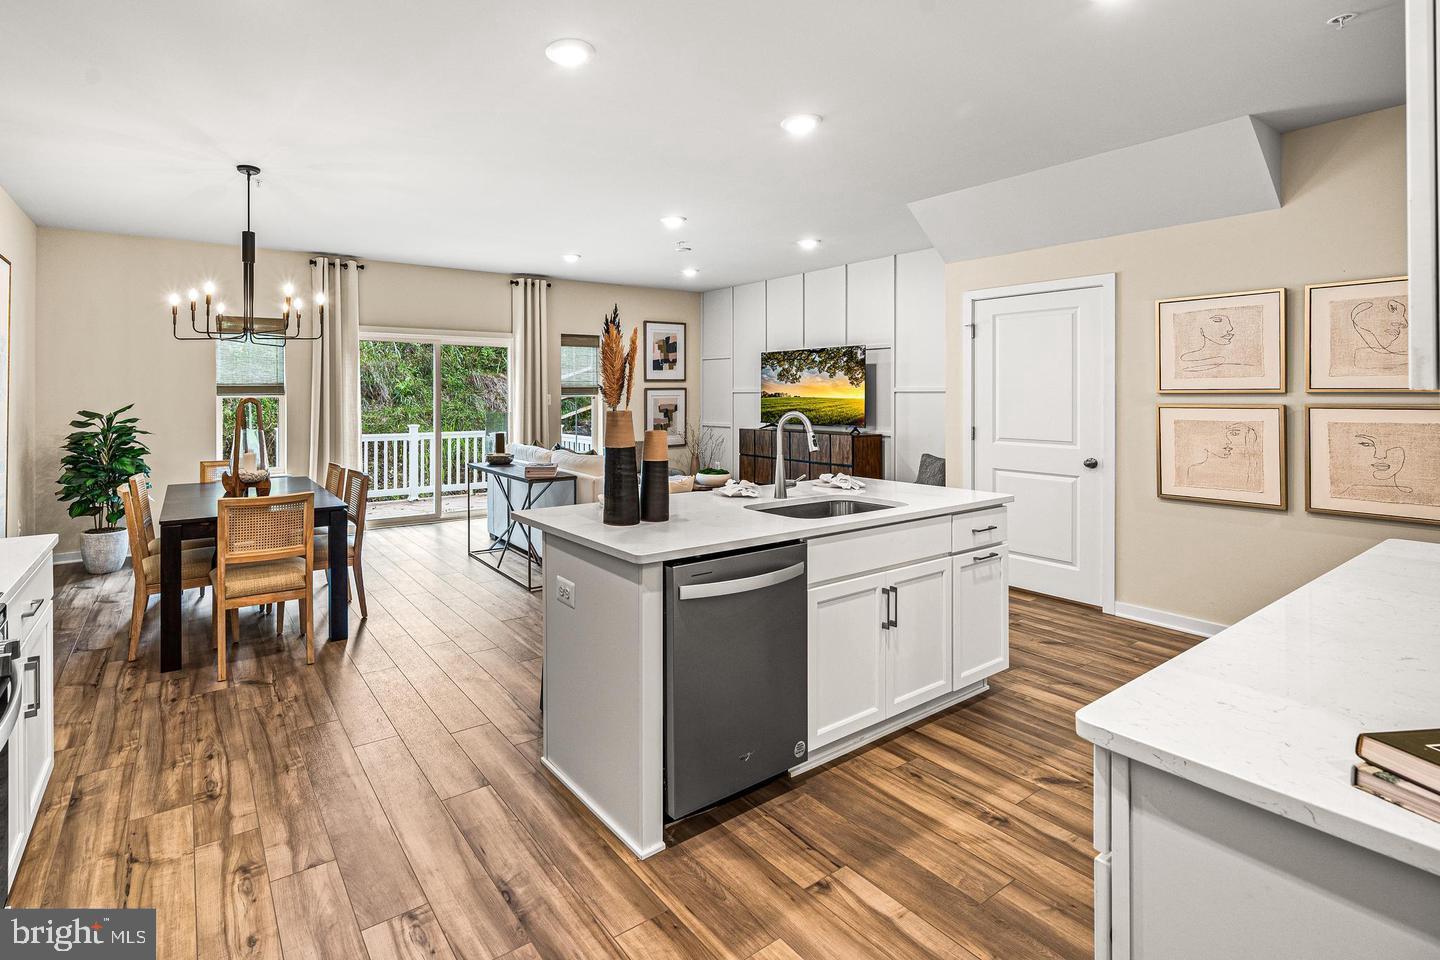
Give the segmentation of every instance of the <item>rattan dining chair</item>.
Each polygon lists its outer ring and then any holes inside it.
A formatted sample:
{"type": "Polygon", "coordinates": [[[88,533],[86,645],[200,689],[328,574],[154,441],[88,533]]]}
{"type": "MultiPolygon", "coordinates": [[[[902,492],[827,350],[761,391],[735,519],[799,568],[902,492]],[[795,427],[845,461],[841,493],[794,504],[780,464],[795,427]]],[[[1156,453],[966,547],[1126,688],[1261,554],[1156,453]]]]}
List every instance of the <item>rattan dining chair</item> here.
{"type": "MultiPolygon", "coordinates": [[[[134,572],[134,593],[129,637],[128,660],[134,661],[138,654],[139,640],[149,597],[161,592],[160,561],[158,550],[151,551],[148,540],[151,530],[146,518],[150,512],[140,505],[149,497],[145,494],[139,501],[133,493],[133,477],[130,486],[116,489],[123,503],[134,572]]],[[[210,585],[210,575],[214,553],[213,546],[181,550],[181,589],[204,588],[210,585]]]]}
{"type": "Polygon", "coordinates": [[[342,490],[346,474],[346,468],[339,464],[330,461],[327,466],[324,488],[337,497],[343,497],[342,490]]]}
{"type": "Polygon", "coordinates": [[[199,482],[204,483],[218,482],[229,465],[229,459],[222,459],[218,460],[200,460],[199,474],[200,478],[199,482]]]}
{"type": "Polygon", "coordinates": [[[239,638],[238,607],[277,604],[277,635],[283,632],[283,602],[292,599],[300,601],[300,620],[305,640],[307,665],[314,663],[312,580],[313,565],[314,497],[313,493],[280,496],[223,498],[218,501],[216,567],[211,576],[214,587],[214,620],[218,680],[226,681],[228,653],[226,641],[227,623],[239,638]]]}
{"type": "MultiPolygon", "coordinates": [[[[368,618],[364,585],[362,557],[368,495],[370,480],[367,474],[354,470],[348,470],[345,474],[342,497],[346,501],[347,519],[347,565],[351,571],[356,596],[362,619],[368,618]]],[[[321,565],[326,564],[328,555],[328,533],[324,530],[318,530],[315,535],[315,555],[321,565]]]]}
{"type": "MultiPolygon", "coordinates": [[[[153,486],[147,474],[139,473],[130,477],[128,483],[130,495],[135,503],[141,522],[141,530],[147,538],[147,555],[160,556],[161,542],[154,523],[152,494],[153,486]]],[[[200,538],[182,540],[182,550],[215,547],[214,538],[200,538]]]]}

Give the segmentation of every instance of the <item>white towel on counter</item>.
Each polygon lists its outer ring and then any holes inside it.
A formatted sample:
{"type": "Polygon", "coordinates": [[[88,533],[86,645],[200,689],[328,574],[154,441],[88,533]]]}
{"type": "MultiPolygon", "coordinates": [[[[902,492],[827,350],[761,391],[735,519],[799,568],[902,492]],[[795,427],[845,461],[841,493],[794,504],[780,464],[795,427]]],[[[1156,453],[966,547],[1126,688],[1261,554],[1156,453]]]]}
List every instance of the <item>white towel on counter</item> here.
{"type": "Polygon", "coordinates": [[[826,473],[820,475],[816,481],[820,484],[840,489],[861,491],[865,489],[865,483],[857,478],[841,473],[832,474],[826,473]]]}
{"type": "Polygon", "coordinates": [[[759,498],[759,488],[753,483],[747,480],[736,481],[733,477],[721,487],[714,490],[719,496],[730,497],[759,498]]]}

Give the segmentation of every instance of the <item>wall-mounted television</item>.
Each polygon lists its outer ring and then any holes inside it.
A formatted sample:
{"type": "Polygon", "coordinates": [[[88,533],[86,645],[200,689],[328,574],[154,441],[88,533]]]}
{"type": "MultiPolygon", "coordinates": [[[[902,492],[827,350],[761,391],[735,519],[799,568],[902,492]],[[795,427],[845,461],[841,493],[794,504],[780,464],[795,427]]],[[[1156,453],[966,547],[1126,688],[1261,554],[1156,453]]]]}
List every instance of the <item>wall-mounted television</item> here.
{"type": "Polygon", "coordinates": [[[764,352],[761,356],[761,418],[763,423],[776,424],[786,412],[797,411],[807,416],[814,426],[863,427],[866,423],[866,347],[860,345],[764,352]]]}

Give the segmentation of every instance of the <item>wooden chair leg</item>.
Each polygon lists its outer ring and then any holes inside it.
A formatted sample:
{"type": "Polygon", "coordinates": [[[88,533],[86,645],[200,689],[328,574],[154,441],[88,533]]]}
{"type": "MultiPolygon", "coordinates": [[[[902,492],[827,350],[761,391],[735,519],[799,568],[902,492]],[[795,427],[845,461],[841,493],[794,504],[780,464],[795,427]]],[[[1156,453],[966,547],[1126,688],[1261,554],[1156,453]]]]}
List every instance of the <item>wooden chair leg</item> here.
{"type": "Polygon", "coordinates": [[[368,615],[366,607],[366,601],[362,568],[357,557],[357,559],[351,569],[355,587],[355,591],[362,619],[366,619],[368,615]]]}
{"type": "Polygon", "coordinates": [[[227,619],[226,612],[220,608],[219,597],[212,592],[215,601],[212,606],[217,660],[217,679],[221,682],[226,681],[228,672],[227,667],[228,650],[226,640],[226,629],[227,619]]]}
{"type": "Polygon", "coordinates": [[[143,585],[137,583],[133,600],[129,639],[128,660],[133,661],[137,658],[139,640],[144,616],[148,602],[148,594],[143,585]]]}
{"type": "Polygon", "coordinates": [[[313,596],[307,596],[299,599],[301,619],[304,633],[306,652],[306,664],[314,664],[314,647],[313,638],[314,634],[313,613],[313,596]]]}
{"type": "Polygon", "coordinates": [[[229,621],[230,627],[234,634],[233,643],[238,644],[240,637],[240,626],[238,614],[238,608],[230,608],[227,612],[227,617],[229,621]]]}
{"type": "Polygon", "coordinates": [[[275,604],[276,617],[275,621],[276,625],[275,634],[276,637],[282,637],[284,629],[286,601],[280,601],[275,604]]]}

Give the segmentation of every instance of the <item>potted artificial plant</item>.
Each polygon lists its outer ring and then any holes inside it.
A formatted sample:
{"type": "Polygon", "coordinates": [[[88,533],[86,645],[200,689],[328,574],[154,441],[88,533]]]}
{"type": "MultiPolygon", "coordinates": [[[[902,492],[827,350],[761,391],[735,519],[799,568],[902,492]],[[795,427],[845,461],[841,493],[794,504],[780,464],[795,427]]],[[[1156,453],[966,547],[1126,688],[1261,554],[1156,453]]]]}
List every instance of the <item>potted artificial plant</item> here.
{"type": "Polygon", "coordinates": [[[602,519],[606,525],[636,525],[640,519],[638,470],[632,414],[629,408],[636,368],[638,328],[632,329],[627,350],[622,336],[617,303],[603,320],[600,350],[600,393],[606,409],[604,424],[604,485],[602,519]]]}
{"type": "Polygon", "coordinates": [[[70,517],[91,517],[92,528],[82,531],[81,554],[85,570],[92,574],[112,573],[124,565],[127,543],[123,505],[117,489],[137,473],[150,473],[144,458],[150,451],[138,438],[149,433],[137,428],[138,418],[121,416],[132,408],[133,403],[106,415],[84,410],[69,424],[74,430],[65,439],[57,499],[67,504],[70,517]]]}

